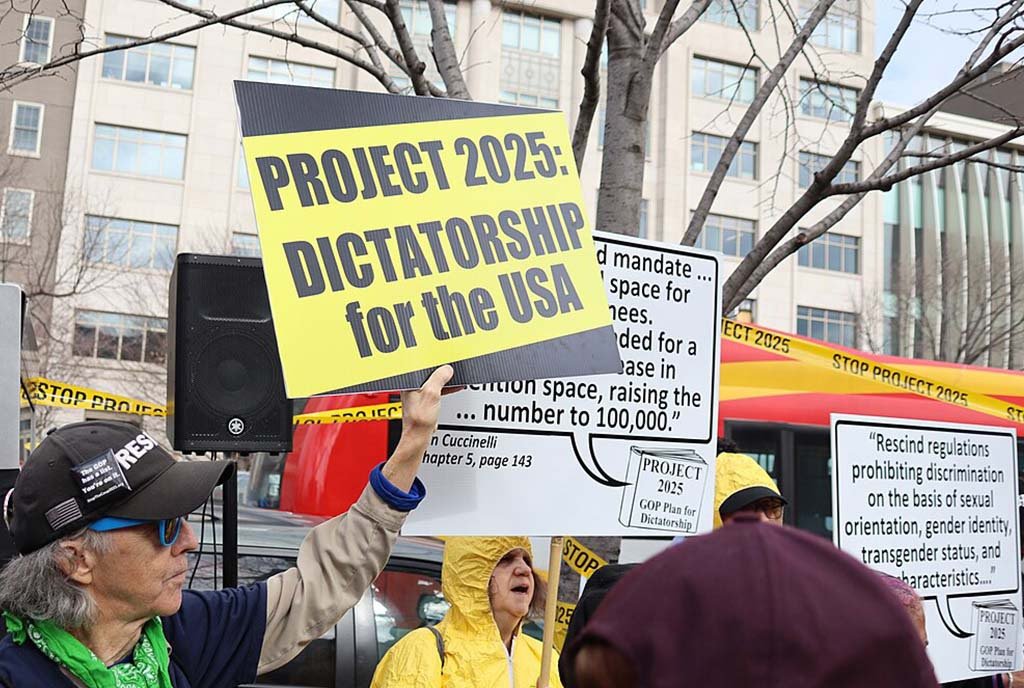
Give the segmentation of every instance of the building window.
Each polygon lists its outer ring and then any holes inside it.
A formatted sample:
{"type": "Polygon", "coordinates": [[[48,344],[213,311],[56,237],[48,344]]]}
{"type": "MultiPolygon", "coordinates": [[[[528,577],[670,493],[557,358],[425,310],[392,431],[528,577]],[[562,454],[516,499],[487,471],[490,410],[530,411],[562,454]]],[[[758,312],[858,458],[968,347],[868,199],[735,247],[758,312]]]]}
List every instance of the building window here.
{"type": "Polygon", "coordinates": [[[390,75],[393,81],[403,94],[410,94],[413,92],[413,88],[411,80],[407,74],[397,72],[390,75]]]}
{"type": "Polygon", "coordinates": [[[39,155],[40,150],[44,108],[42,104],[25,103],[14,101],[12,115],[12,123],[9,142],[9,150],[10,154],[35,156],[39,155]]]}
{"type": "Polygon", "coordinates": [[[857,101],[860,91],[856,89],[817,81],[810,79],[800,78],[800,93],[801,113],[807,116],[835,121],[847,122],[851,121],[857,106],[857,101]]]}
{"type": "Polygon", "coordinates": [[[237,256],[260,257],[261,253],[259,241],[257,235],[238,232],[233,232],[231,236],[231,255],[237,256]]]}
{"type": "MultiPolygon", "coordinates": [[[[693,132],[691,142],[691,170],[699,172],[712,172],[717,164],[724,150],[729,139],[723,137],[697,132],[693,132]]],[[[726,176],[744,179],[757,179],[757,143],[744,141],[740,146],[730,165],[726,176]]]]}
{"type": "Polygon", "coordinates": [[[530,96],[537,98],[537,107],[556,108],[560,97],[561,77],[561,67],[560,62],[562,21],[518,11],[502,10],[502,49],[500,83],[499,88],[502,102],[528,105],[530,96]]]}
{"type": "MultiPolygon", "coordinates": [[[[196,48],[190,46],[161,43],[154,43],[104,54],[102,70],[103,78],[150,85],[166,88],[188,90],[192,89],[196,48]]],[[[106,46],[127,44],[139,39],[118,35],[106,34],[106,46]]]]}
{"type": "Polygon", "coordinates": [[[3,190],[2,205],[0,209],[0,240],[9,241],[23,241],[29,239],[31,228],[31,222],[34,197],[34,192],[30,190],[8,188],[3,190]]]}
{"type": "Polygon", "coordinates": [[[236,172],[236,186],[241,189],[249,189],[250,187],[248,175],[246,157],[245,159],[244,151],[240,144],[236,172]]]}
{"type": "Polygon", "coordinates": [[[52,18],[27,15],[24,22],[21,46],[20,61],[26,63],[45,64],[50,61],[52,49],[54,20],[52,18]]]}
{"type": "Polygon", "coordinates": [[[334,87],[335,73],[334,69],[325,67],[261,57],[251,56],[248,58],[247,79],[256,81],[307,86],[328,87],[334,87]]]}
{"type": "Polygon", "coordinates": [[[859,275],[859,259],[860,241],[859,237],[828,232],[809,244],[801,246],[798,252],[798,262],[800,266],[859,275]]]}
{"type": "Polygon", "coordinates": [[[797,333],[802,336],[850,347],[855,347],[857,340],[857,317],[855,313],[803,306],[797,306],[797,333]]]}
{"type": "Polygon", "coordinates": [[[503,104],[528,106],[549,109],[558,109],[558,100],[554,98],[539,96],[532,94],[512,92],[513,91],[501,90],[499,97],[499,102],[503,104]]]}
{"type": "MultiPolygon", "coordinates": [[[[799,154],[799,182],[800,188],[808,188],[812,183],[814,174],[822,170],[831,161],[832,157],[802,150],[799,154]]],[[[833,183],[856,183],[860,178],[860,166],[858,161],[848,160],[833,180],[833,183]]]]}
{"type": "Polygon", "coordinates": [[[502,14],[502,47],[527,52],[538,53],[556,58],[560,57],[561,37],[561,20],[553,19],[516,11],[504,10],[502,14]]]}
{"type": "MultiPolygon", "coordinates": [[[[825,16],[815,29],[810,38],[810,42],[815,45],[845,52],[859,52],[860,9],[858,0],[837,0],[833,6],[828,10],[825,16]]],[[[816,7],[815,3],[804,0],[801,4],[801,21],[805,21],[816,7]]]]}
{"type": "Polygon", "coordinates": [[[187,137],[184,135],[101,124],[96,124],[92,158],[92,169],[172,179],[183,179],[185,151],[187,137]]]}
{"type": "Polygon", "coordinates": [[[117,218],[96,216],[86,216],[86,243],[84,252],[88,262],[137,269],[150,269],[170,271],[173,267],[176,250],[178,228],[172,225],[135,221],[117,218]]]}
{"type": "Polygon", "coordinates": [[[695,243],[696,247],[732,256],[744,257],[753,249],[756,233],[756,221],[714,214],[708,214],[702,231],[695,243]]]}
{"type": "Polygon", "coordinates": [[[166,364],[166,319],[84,310],[77,310],[75,316],[73,354],[80,357],[130,361],[141,361],[157,364],[166,364]]]}
{"type": "MultiPolygon", "coordinates": [[[[400,0],[400,10],[406,27],[412,36],[430,37],[433,27],[427,0],[400,0]]],[[[455,35],[457,10],[455,4],[451,2],[444,2],[444,8],[449,32],[454,40],[455,35]]]]}
{"type": "Polygon", "coordinates": [[[744,27],[749,30],[758,30],[758,0],[712,0],[707,9],[701,16],[701,20],[707,21],[735,28],[744,27]]]}
{"type": "Polygon", "coordinates": [[[723,99],[741,103],[751,103],[758,86],[758,70],[740,65],[699,57],[694,57],[691,69],[691,92],[693,96],[723,99]]]}
{"type": "MultiPolygon", "coordinates": [[[[399,5],[402,17],[417,52],[421,55],[433,55],[431,33],[433,28],[427,0],[400,0],[399,5]]],[[[413,93],[412,81],[401,67],[391,64],[389,75],[403,93],[413,93]]],[[[434,60],[428,58],[424,75],[434,86],[443,91],[446,85],[437,68],[434,60]]],[[[457,10],[455,3],[445,1],[444,6],[445,15],[449,33],[454,41],[457,34],[456,18],[457,10]]]]}
{"type": "Polygon", "coordinates": [[[756,299],[748,298],[742,300],[739,305],[726,314],[726,317],[741,322],[756,322],[757,314],[757,303],[756,299]]]}

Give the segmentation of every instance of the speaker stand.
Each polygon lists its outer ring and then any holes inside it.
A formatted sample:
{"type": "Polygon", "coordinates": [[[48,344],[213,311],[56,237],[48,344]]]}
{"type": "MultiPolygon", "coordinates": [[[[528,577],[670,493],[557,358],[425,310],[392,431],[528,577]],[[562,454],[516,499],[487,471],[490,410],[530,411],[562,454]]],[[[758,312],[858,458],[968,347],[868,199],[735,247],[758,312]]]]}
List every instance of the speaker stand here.
{"type": "MultiPolygon", "coordinates": [[[[238,511],[237,478],[237,463],[229,478],[223,485],[222,500],[222,525],[223,547],[222,563],[223,583],[225,588],[237,587],[238,583],[238,511]]],[[[235,455],[228,455],[228,460],[236,461],[235,455]]]]}

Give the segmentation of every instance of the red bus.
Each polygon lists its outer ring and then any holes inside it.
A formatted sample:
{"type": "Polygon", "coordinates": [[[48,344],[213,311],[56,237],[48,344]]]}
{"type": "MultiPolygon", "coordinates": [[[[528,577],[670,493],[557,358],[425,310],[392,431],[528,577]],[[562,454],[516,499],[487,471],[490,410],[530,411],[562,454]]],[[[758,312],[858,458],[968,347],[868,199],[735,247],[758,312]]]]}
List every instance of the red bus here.
{"type": "MultiPolygon", "coordinates": [[[[719,434],[736,442],[740,450],[756,458],[777,481],[790,506],[785,517],[790,524],[827,536],[831,536],[831,510],[829,414],[845,413],[1012,427],[1024,438],[1024,425],[914,393],[886,388],[835,366],[811,363],[722,337],[719,434]]],[[[248,502],[300,513],[332,515],[342,512],[358,497],[370,469],[387,457],[389,443],[400,429],[400,422],[375,421],[369,422],[295,427],[294,452],[283,457],[256,457],[248,491],[248,502]]],[[[912,374],[937,381],[947,388],[986,394],[1015,404],[1024,404],[1024,372],[869,354],[834,346],[833,351],[897,367],[912,374]]],[[[398,398],[394,394],[368,394],[343,397],[320,397],[308,399],[300,411],[309,412],[383,403],[398,398]]],[[[801,337],[784,335],[799,342],[801,337]]]]}

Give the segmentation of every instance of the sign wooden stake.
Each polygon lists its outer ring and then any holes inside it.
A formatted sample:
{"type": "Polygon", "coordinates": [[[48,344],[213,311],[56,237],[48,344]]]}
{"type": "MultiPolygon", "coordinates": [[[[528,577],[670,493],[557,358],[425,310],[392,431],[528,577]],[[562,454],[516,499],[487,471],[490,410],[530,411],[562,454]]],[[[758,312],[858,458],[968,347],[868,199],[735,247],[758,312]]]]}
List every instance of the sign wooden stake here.
{"type": "Polygon", "coordinates": [[[541,667],[541,672],[537,684],[537,688],[549,688],[549,680],[551,668],[556,620],[556,614],[563,545],[563,536],[551,537],[549,556],[549,565],[547,587],[547,595],[545,608],[543,632],[543,645],[541,667]]]}

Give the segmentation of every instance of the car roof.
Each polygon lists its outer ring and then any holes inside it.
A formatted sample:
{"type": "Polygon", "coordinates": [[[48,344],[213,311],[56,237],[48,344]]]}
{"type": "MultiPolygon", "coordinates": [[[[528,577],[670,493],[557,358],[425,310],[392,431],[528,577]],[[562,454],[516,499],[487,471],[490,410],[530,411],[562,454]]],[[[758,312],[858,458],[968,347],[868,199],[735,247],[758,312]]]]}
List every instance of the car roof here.
{"type": "MultiPolygon", "coordinates": [[[[310,529],[328,520],[327,518],[271,509],[238,506],[238,553],[265,556],[295,557],[303,540],[310,529]]],[[[443,543],[435,538],[399,536],[392,552],[392,558],[411,559],[441,564],[443,555],[443,543]]],[[[204,518],[200,509],[190,516],[189,521],[201,543],[201,552],[220,552],[223,545],[223,535],[220,505],[216,505],[211,523],[210,510],[204,518]]]]}

